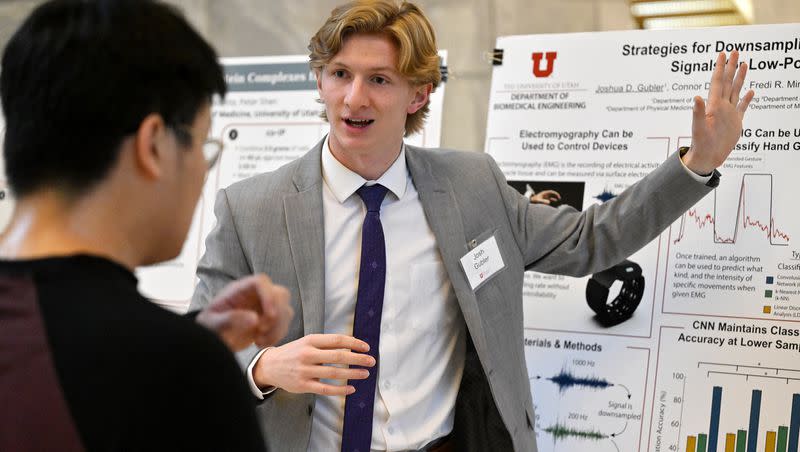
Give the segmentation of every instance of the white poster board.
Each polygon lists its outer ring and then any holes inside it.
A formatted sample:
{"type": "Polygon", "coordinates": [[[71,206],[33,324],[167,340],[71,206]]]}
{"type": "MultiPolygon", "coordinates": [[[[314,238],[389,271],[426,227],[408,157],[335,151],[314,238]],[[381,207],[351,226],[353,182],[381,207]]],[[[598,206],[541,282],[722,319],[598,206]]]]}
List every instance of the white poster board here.
{"type": "Polygon", "coordinates": [[[717,452],[744,440],[748,452],[786,444],[796,452],[800,415],[800,215],[795,197],[800,190],[800,25],[775,25],[668,31],[643,31],[500,37],[495,47],[503,50],[502,62],[493,73],[485,149],[495,158],[513,186],[521,190],[557,189],[564,203],[579,209],[611,199],[657,166],[680,146],[691,145],[692,96],[706,94],[716,53],[738,49],[750,70],[745,88],[757,90],[738,146],[722,169],[722,184],[652,242],[629,258],[642,266],[646,291],[637,312],[629,321],[607,329],[597,323],[585,300],[587,278],[571,278],[527,272],[524,281],[525,351],[537,415],[536,426],[540,451],[650,452],[700,450],[717,452]]]}
{"type": "MultiPolygon", "coordinates": [[[[305,56],[227,58],[222,60],[229,90],[224,102],[216,102],[212,108],[212,136],[222,139],[225,146],[219,161],[209,174],[187,239],[180,256],[174,260],[157,265],[138,269],[139,287],[143,294],[162,306],[181,312],[187,310],[196,282],[195,270],[204,250],[204,239],[214,226],[213,204],[218,190],[245,178],[261,173],[271,171],[303,155],[328,132],[328,124],[319,117],[324,107],[317,100],[316,81],[305,56]]],[[[440,142],[444,83],[431,95],[430,112],[424,130],[406,139],[407,143],[418,146],[438,147],[440,142]]],[[[441,50],[440,55],[444,64],[446,52],[441,50]]]]}

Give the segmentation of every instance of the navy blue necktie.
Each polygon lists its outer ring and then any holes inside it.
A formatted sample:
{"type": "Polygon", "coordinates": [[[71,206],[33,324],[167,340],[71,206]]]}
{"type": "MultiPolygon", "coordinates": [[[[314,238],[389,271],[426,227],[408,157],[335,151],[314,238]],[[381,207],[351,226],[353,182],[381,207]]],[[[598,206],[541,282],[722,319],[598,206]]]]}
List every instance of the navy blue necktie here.
{"type": "MultiPolygon", "coordinates": [[[[370,347],[369,355],[375,357],[376,365],[369,370],[369,378],[361,380],[349,380],[348,384],[354,386],[356,392],[346,397],[341,452],[370,452],[373,420],[373,411],[379,362],[379,340],[386,271],[386,255],[384,234],[380,219],[380,207],[388,189],[378,184],[370,186],[362,186],[357,191],[367,208],[362,230],[362,241],[358,288],[353,330],[353,336],[368,343],[370,347]]],[[[350,368],[360,368],[358,365],[350,368]]]]}

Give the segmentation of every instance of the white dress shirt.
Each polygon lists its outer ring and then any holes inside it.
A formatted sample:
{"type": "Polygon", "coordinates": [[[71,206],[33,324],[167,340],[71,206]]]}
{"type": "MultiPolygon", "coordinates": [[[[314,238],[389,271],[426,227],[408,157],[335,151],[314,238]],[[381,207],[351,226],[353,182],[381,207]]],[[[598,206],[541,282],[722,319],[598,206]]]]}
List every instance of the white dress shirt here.
{"type": "MultiPolygon", "coordinates": [[[[414,185],[406,165],[404,148],[389,169],[376,181],[367,181],[341,164],[331,153],[326,138],[322,153],[324,229],[325,241],[325,304],[324,333],[352,335],[358,284],[362,225],[367,210],[356,191],[362,185],[381,184],[388,189],[380,214],[385,237],[387,265],[379,350],[380,356],[374,411],[371,450],[376,451],[401,451],[418,449],[453,430],[454,406],[464,366],[466,339],[465,323],[414,185]]],[[[318,396],[314,410],[309,451],[338,451],[341,447],[345,396],[318,396]]],[[[248,375],[257,396],[263,396],[252,380],[252,363],[248,375]]],[[[336,385],[345,382],[322,380],[336,385]]]]}

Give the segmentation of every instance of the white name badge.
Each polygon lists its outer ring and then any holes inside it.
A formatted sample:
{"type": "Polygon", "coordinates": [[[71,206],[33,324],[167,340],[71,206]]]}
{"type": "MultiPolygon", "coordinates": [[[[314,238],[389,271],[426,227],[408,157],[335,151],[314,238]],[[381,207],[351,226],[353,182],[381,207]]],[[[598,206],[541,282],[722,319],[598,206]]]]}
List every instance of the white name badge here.
{"type": "Polygon", "coordinates": [[[499,271],[503,269],[505,265],[494,235],[472,249],[459,260],[465,272],[472,290],[475,290],[499,271]]]}

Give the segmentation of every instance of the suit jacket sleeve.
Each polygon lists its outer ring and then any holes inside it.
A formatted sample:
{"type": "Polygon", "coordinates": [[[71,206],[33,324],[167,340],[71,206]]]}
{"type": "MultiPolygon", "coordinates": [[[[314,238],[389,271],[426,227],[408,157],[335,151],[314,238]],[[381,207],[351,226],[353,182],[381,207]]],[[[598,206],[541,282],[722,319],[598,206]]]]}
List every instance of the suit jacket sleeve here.
{"type": "MultiPolygon", "coordinates": [[[[247,260],[239,236],[226,189],[222,189],[218,192],[215,202],[214,212],[216,217],[217,223],[206,239],[206,251],[198,264],[197,273],[199,281],[195,289],[190,306],[190,311],[203,309],[217,293],[230,282],[253,273],[251,264],[247,260]]],[[[259,349],[253,345],[235,354],[241,366],[245,369],[259,349]]]]}
{"type": "Polygon", "coordinates": [[[524,260],[526,270],[577,276],[582,276],[606,269],[622,261],[655,238],[669,225],[704,196],[712,190],[691,176],[676,152],[656,169],[614,199],[603,204],[595,204],[580,212],[569,206],[553,207],[531,203],[508,184],[494,160],[490,158],[490,165],[505,205],[510,225],[524,260]]]}

